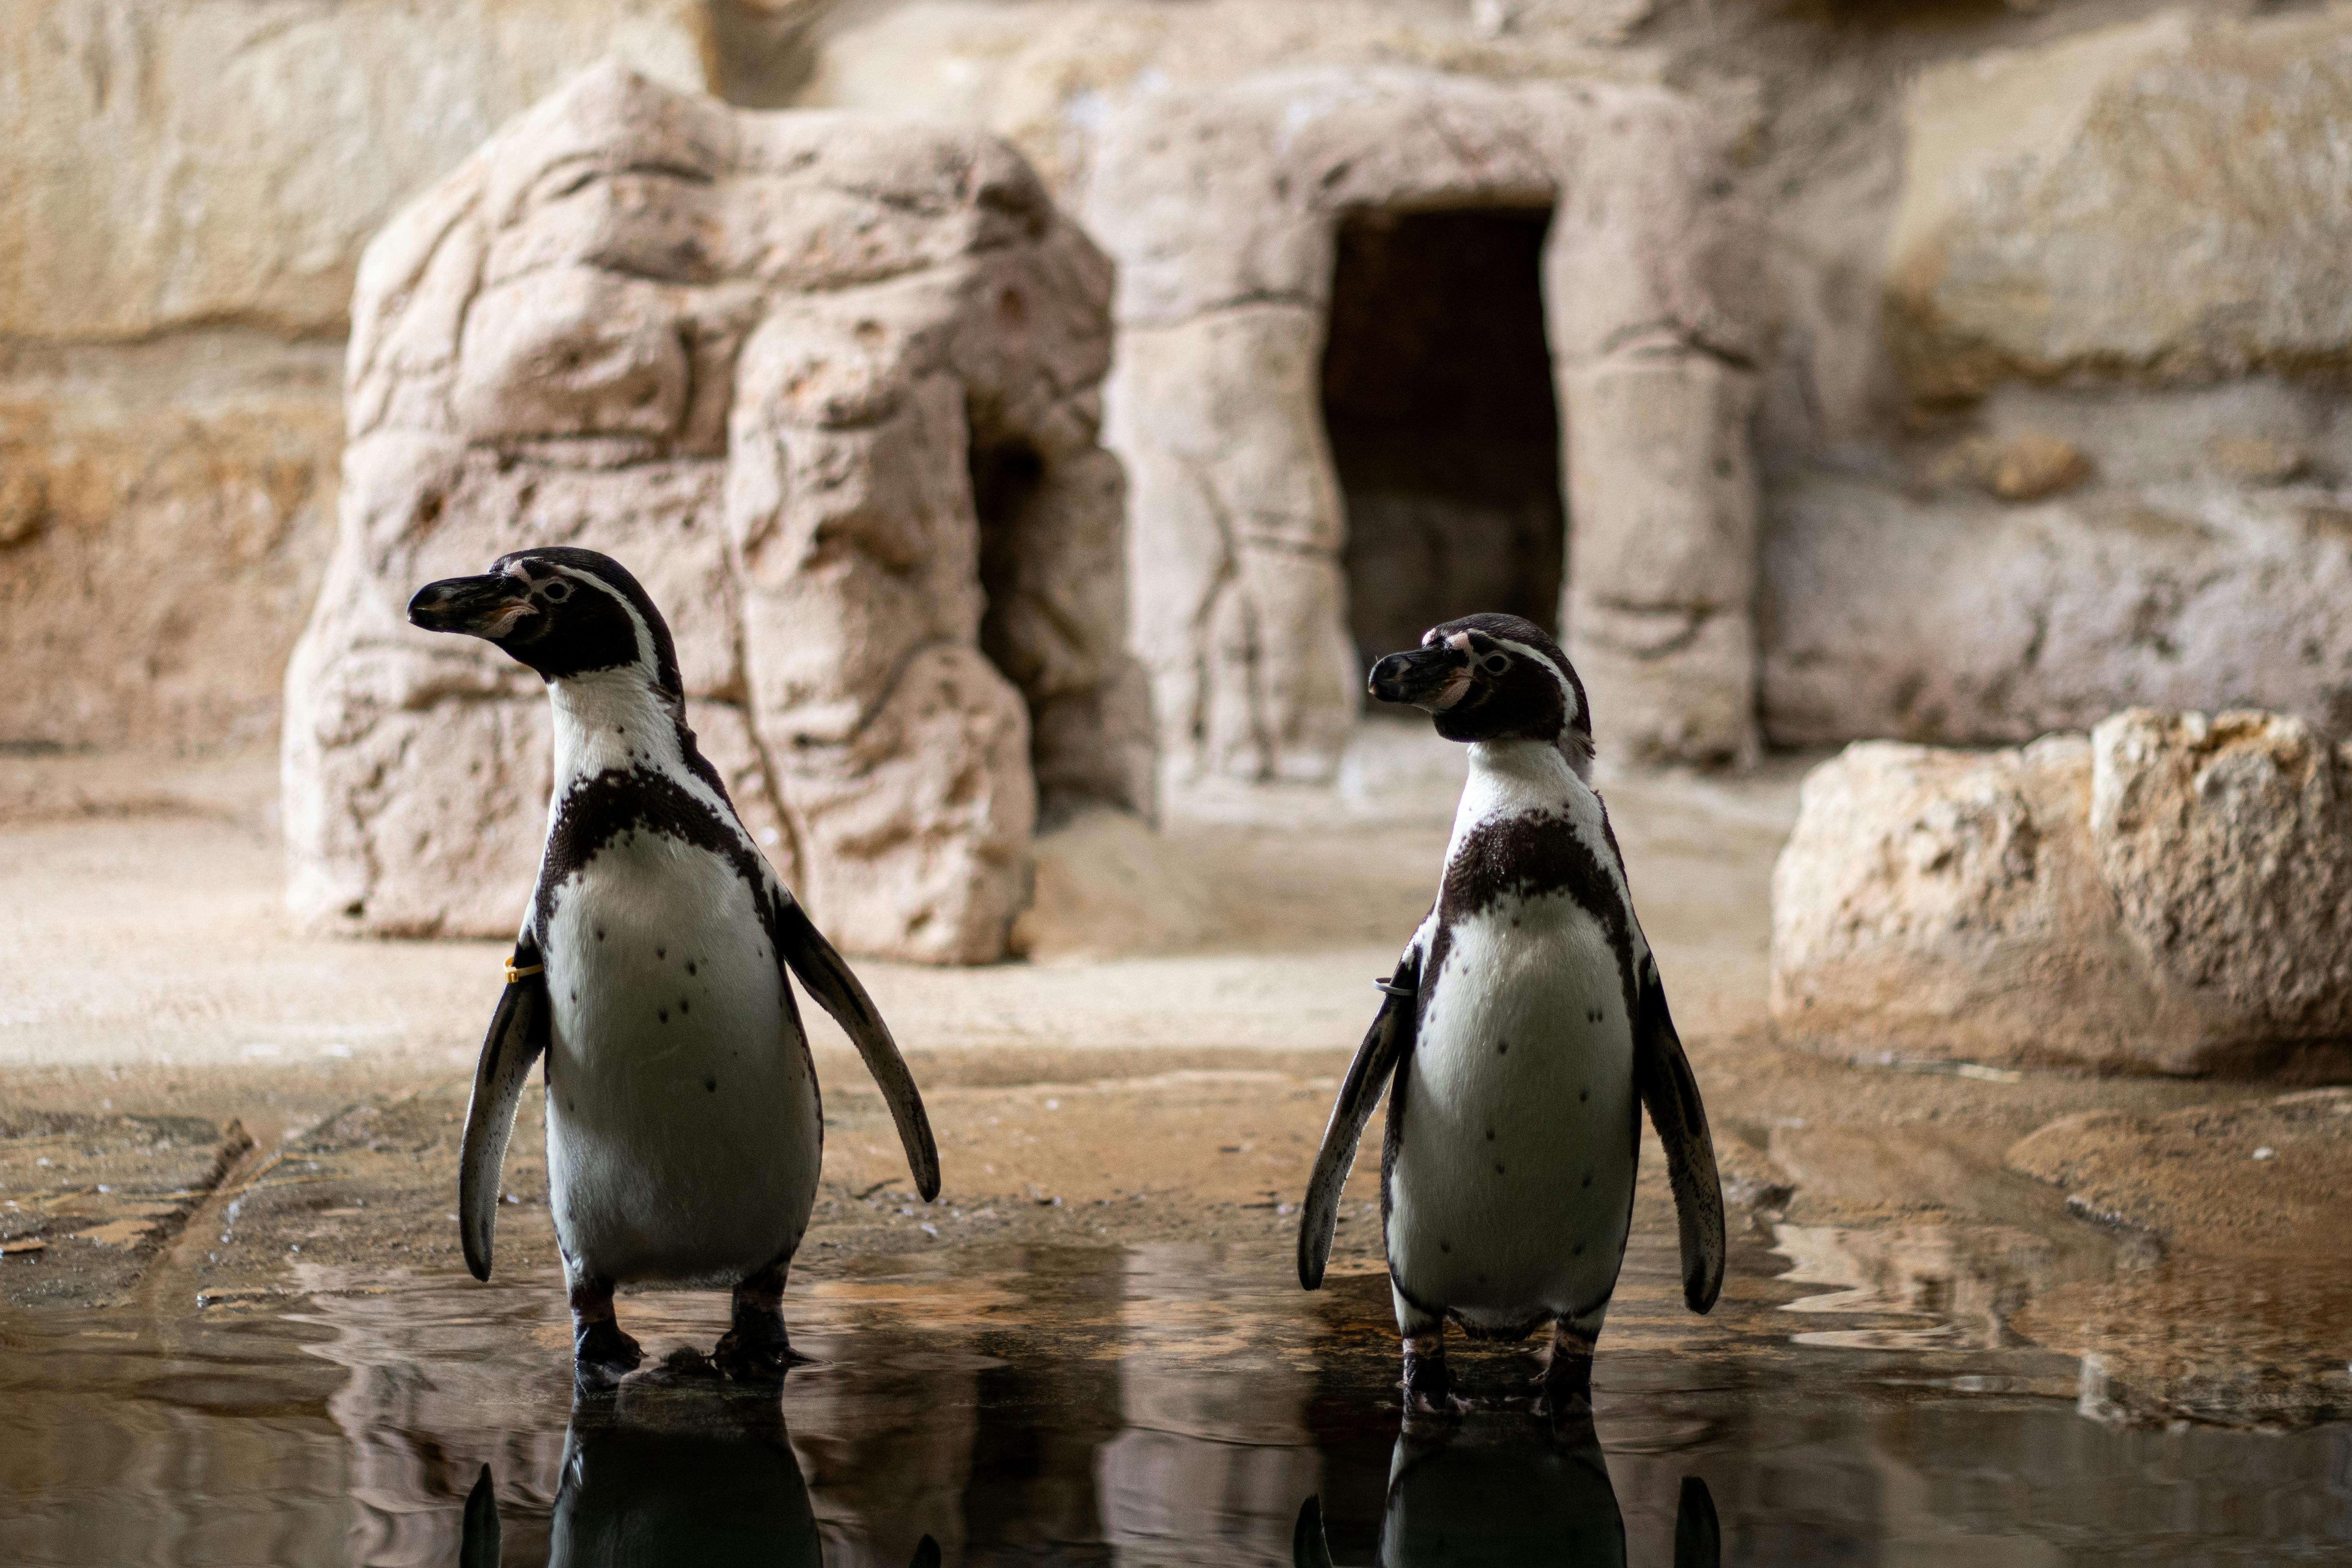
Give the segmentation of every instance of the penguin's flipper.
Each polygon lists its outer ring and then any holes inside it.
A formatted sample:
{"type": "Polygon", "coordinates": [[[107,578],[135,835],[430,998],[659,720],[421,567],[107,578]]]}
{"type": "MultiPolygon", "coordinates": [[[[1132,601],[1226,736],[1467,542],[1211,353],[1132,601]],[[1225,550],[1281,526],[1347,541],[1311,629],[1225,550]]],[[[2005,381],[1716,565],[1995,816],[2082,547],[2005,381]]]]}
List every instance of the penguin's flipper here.
{"type": "Polygon", "coordinates": [[[461,1143],[459,1211],[463,1251],[469,1271],[480,1281],[489,1279],[502,1163],[523,1089],[531,1068],[549,1042],[549,1005],[541,953],[535,941],[527,935],[519,941],[509,966],[509,978],[494,1012],[478,1060],[461,1143]]]}
{"type": "Polygon", "coordinates": [[[1634,1045],[1635,1084],[1663,1144],[1677,1212],[1685,1303],[1694,1312],[1708,1312],[1719,1295],[1726,1266],[1727,1247],[1723,1199],[1707,1121],[1696,1082],[1673,1023],[1654,959],[1643,957],[1634,1045]]]}
{"type": "Polygon", "coordinates": [[[1384,1000],[1341,1085],[1315,1163],[1302,1208],[1297,1257],[1299,1283],[1309,1291],[1320,1287],[1334,1237],[1340,1197],[1365,1127],[1417,1026],[1421,955],[1418,947],[1407,951],[1390,981],[1383,984],[1384,1000]]]}
{"type": "Polygon", "coordinates": [[[810,994],[850,1037],[889,1106],[920,1196],[927,1202],[936,1196],[941,1184],[936,1145],[920,1095],[887,1027],[869,996],[842,957],[814,924],[796,900],[787,896],[779,900],[774,938],[778,952],[810,994]]]}

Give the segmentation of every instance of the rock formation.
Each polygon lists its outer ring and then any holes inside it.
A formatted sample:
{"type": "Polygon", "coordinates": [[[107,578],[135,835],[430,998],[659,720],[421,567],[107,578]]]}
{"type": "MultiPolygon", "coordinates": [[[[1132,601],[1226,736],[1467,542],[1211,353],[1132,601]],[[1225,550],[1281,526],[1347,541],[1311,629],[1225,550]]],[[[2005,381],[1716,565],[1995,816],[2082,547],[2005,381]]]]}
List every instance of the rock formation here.
{"type": "MultiPolygon", "coordinates": [[[[1770,744],[1813,747],[1876,735],[1941,744],[2018,744],[2129,706],[2271,709],[2352,734],[2352,427],[2342,370],[2352,352],[2341,122],[2352,82],[2352,10],[2118,0],[2096,5],[1684,6],[1612,0],[1433,5],[1409,0],[878,0],[851,7],[746,0],[23,0],[0,14],[0,746],[238,745],[272,733],[289,651],[332,546],[346,310],[361,240],[508,118],[607,51],[673,84],[714,86],[742,103],[841,108],[990,128],[1022,150],[1066,210],[1117,214],[1137,155],[1308,178],[1306,185],[1171,184],[1097,237],[1127,259],[1119,223],[1201,224],[1177,268],[1306,216],[1347,233],[1383,217],[1382,200],[1555,205],[1574,145],[1524,140],[1562,100],[1673,104],[1726,150],[1717,174],[1758,218],[1733,281],[1762,301],[1713,413],[1683,406],[1664,427],[1692,430],[1754,401],[1755,726],[1770,744]],[[1137,146],[1137,128],[1200,126],[1221,94],[1239,117],[1213,143],[1137,146]],[[1268,74],[1356,85],[1302,96],[1258,131],[1268,74]],[[1352,124],[1380,142],[1327,193],[1332,138],[1352,124]],[[1381,127],[1382,103],[1407,100],[1435,117],[1381,127]]],[[[1338,511],[1366,515],[1334,451],[1310,449],[1324,480],[1218,471],[1254,489],[1231,551],[1142,552],[1172,591],[1235,558],[1201,625],[1146,595],[1139,617],[1187,769],[1244,776],[1317,776],[1349,692],[1329,577],[1338,511]]],[[[1683,552],[1666,601],[1602,535],[1566,575],[1614,755],[1710,753],[1723,721],[1717,659],[1732,623],[1691,614],[1726,590],[1683,552]]],[[[1310,416],[1320,342],[1269,325],[1328,307],[1328,248],[1265,253],[1308,285],[1197,317],[1139,321],[1132,384],[1197,432],[1199,393],[1151,353],[1253,354],[1310,416]]],[[[1233,443],[1221,404],[1204,438],[1137,467],[1145,521],[1195,503],[1172,459],[1203,445],[1245,467],[1316,434],[1294,421],[1233,443]]],[[[1558,426],[1646,419],[1634,401],[1560,381],[1558,426]]],[[[1591,470],[1572,442],[1551,489],[1651,482],[1643,463],[1591,470]]],[[[1567,375],[1581,297],[1555,295],[1553,365],[1567,375]]],[[[1629,373],[1612,384],[1698,405],[1706,388],[1629,373]]],[[[1714,482],[1663,447],[1658,474],[1714,482]]],[[[1608,505],[1619,518],[1651,514],[1640,490],[1608,505]]]]}
{"type": "Polygon", "coordinates": [[[1118,466],[1095,443],[1097,384],[1108,364],[1108,268],[1011,151],[986,135],[835,113],[743,114],[614,66],[594,70],[516,121],[394,219],[365,253],[352,311],[340,542],[288,679],[284,746],[290,902],[315,926],[387,934],[510,931],[535,865],[549,773],[540,683],[484,645],[414,632],[401,612],[413,587],[530,543],[578,543],[606,551],[636,571],[674,624],[692,725],[780,869],[845,948],[942,963],[995,960],[1024,902],[1037,795],[1147,805],[1150,764],[1141,684],[1124,651],[1118,466]]]}
{"type": "Polygon", "coordinates": [[[1550,353],[1569,441],[1566,639],[1612,743],[1636,758],[1726,759],[1755,748],[1753,619],[1755,495],[1746,428],[1753,394],[1753,258],[1748,224],[1691,107],[1663,92],[1570,83],[1503,84],[1401,68],[1276,72],[1223,86],[1134,97],[1101,130],[1081,211],[1119,265],[1118,354],[1107,437],[1129,465],[1135,648],[1150,672],[1162,751],[1185,773],[1307,780],[1328,778],[1362,702],[1339,560],[1347,529],[1317,385],[1339,223],[1350,213],[1458,208],[1552,208],[1543,265],[1550,353]]]}
{"type": "Polygon", "coordinates": [[[1806,779],[1798,824],[1774,875],[1771,1011],[1786,1035],[1839,1052],[2184,1072],[2233,1069],[2310,1072],[2352,1066],[2352,752],[2292,717],[2249,711],[2201,714],[2131,709],[2081,734],[2050,735],[2021,750],[1971,754],[1892,742],[1858,743],[1806,779]]]}

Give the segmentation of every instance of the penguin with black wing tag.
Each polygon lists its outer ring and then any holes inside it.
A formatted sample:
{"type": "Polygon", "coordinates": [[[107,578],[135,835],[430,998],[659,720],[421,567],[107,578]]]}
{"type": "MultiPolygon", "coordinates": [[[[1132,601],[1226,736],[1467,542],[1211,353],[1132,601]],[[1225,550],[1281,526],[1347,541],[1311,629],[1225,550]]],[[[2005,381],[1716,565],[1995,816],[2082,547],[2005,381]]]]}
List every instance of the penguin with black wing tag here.
{"type": "Polygon", "coordinates": [[[619,1283],[732,1287],[732,1325],[715,1352],[719,1369],[742,1379],[781,1378],[791,1356],[780,1305],[788,1268],[814,1207],[824,1138],[818,1084],[787,969],[845,1030],[883,1091],[923,1200],[940,1191],[938,1154],[921,1099],[887,1026],[860,983],[767,864],[688,727],[672,634],[647,593],[621,564],[593,551],[559,546],[502,555],[483,575],[434,582],[414,595],[407,615],[420,628],[478,637],[542,676],[553,712],[554,788],[541,867],[482,1051],[461,1145],[460,1221],[465,1259],[478,1279],[489,1278],[500,1166],[530,1067],[545,1054],[549,1186],[574,1323],[575,1375],[584,1388],[609,1387],[642,1361],[639,1346],[617,1326],[612,1300],[619,1283]]]}
{"type": "Polygon", "coordinates": [[[1409,1412],[1448,1413],[1462,1407],[1443,1356],[1449,1321],[1474,1337],[1516,1340],[1546,1329],[1550,1340],[1537,1404],[1562,1420],[1589,1414],[1591,1361],[1628,1239],[1643,1104],[1661,1134],[1679,1219],[1685,1301],[1694,1312],[1709,1311],[1722,1285],[1726,1248],[1722,1199],[1704,1107],[1669,1014],[1657,965],[1634,913],[1621,857],[1601,798],[1591,785],[1593,736],[1581,680],[1551,638],[1520,617],[1479,614],[1432,628],[1419,648],[1381,658],[1370,675],[1372,696],[1429,711],[1441,736],[1468,744],[1470,763],[1434,904],[1381,988],[1386,997],[1341,1086],[1303,1203],[1297,1268],[1305,1289],[1320,1286],[1332,1242],[1339,1196],[1370,1114],[1392,1081],[1381,1168],[1384,1237],[1409,1412]]]}

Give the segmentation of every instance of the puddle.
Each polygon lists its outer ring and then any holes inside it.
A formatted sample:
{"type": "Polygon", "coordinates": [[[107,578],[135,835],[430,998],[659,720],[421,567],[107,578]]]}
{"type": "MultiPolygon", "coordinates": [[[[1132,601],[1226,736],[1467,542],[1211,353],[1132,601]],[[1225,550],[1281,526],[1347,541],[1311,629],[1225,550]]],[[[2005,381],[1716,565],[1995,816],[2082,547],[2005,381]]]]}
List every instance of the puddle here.
{"type": "MultiPolygon", "coordinates": [[[[2187,1425],[2157,1430],[2086,1419],[2084,1368],[2005,1332],[2002,1274],[1948,1264],[1945,1242],[1897,1237],[1862,1260],[1810,1234],[1779,1256],[1750,1241],[1714,1318],[1679,1311],[1671,1249],[1637,1246],[1602,1349],[1592,1430],[1553,1436],[1503,1401],[1529,1370],[1520,1352],[1489,1348],[1456,1352],[1469,1391],[1494,1403],[1450,1432],[1400,1434],[1385,1279],[1360,1271],[1303,1296],[1282,1253],[1260,1244],[959,1248],[812,1265],[787,1298],[798,1348],[817,1360],[794,1371],[781,1400],[633,1382],[614,1399],[572,1408],[561,1297],[552,1279],[357,1278],[297,1263],[296,1297],[226,1300],[162,1334],[127,1312],[18,1311],[0,1320],[0,1559],[26,1564],[481,1563],[493,1511],[503,1563],[2342,1563],[2352,1557],[2352,1426],[2270,1435],[2187,1425]],[[1917,1285],[1948,1275],[1979,1280],[1954,1292],[1917,1285]]],[[[624,1319],[655,1360],[681,1343],[708,1348],[723,1329],[723,1295],[625,1297],[624,1319]]]]}

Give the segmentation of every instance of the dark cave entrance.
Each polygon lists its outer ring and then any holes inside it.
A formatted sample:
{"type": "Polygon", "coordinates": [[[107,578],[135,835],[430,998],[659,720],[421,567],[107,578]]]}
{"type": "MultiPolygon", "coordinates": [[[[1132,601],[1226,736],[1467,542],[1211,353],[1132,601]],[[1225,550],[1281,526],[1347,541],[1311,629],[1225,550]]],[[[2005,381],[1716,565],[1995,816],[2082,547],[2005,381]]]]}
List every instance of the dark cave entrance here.
{"type": "Polygon", "coordinates": [[[978,637],[982,653],[1020,692],[1030,717],[1030,764],[1038,793],[1039,827],[1061,819],[1084,798],[1108,798],[1100,781],[1069,766],[1070,724],[1087,725],[1092,715],[1069,711],[1069,703],[1050,694],[1049,648],[1040,641],[1041,632],[1050,638],[1052,616],[1042,595],[1047,566],[1035,556],[1051,544],[1055,521],[1045,500],[1048,479],[1045,461],[1034,447],[1018,437],[986,437],[977,420],[967,458],[978,531],[978,574],[984,603],[978,637]]]}
{"type": "Polygon", "coordinates": [[[979,636],[982,653],[1034,703],[1034,694],[1043,673],[1036,652],[1023,647],[1013,619],[1020,583],[1028,517],[1043,485],[1045,466],[1033,447],[1015,439],[984,443],[975,438],[967,458],[979,534],[978,571],[986,605],[979,636]]]}
{"type": "Polygon", "coordinates": [[[1322,377],[1323,411],[1349,524],[1345,559],[1351,631],[1361,663],[1416,644],[1428,626],[1475,611],[1516,613],[1557,635],[1566,523],[1560,474],[1560,434],[1545,327],[1539,268],[1549,209],[1486,208],[1354,215],[1339,227],[1322,377]]]}

